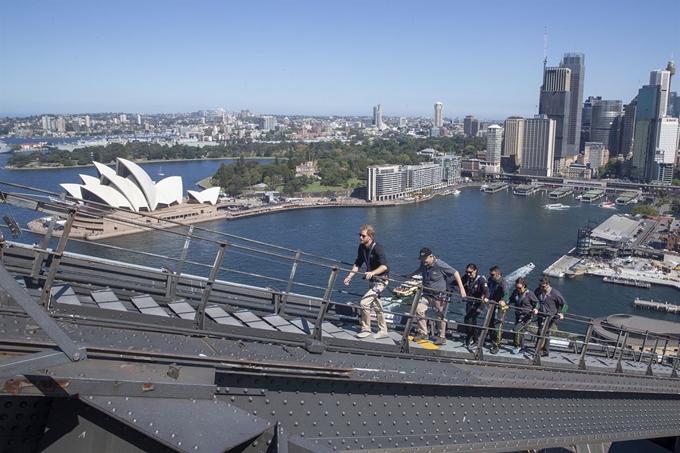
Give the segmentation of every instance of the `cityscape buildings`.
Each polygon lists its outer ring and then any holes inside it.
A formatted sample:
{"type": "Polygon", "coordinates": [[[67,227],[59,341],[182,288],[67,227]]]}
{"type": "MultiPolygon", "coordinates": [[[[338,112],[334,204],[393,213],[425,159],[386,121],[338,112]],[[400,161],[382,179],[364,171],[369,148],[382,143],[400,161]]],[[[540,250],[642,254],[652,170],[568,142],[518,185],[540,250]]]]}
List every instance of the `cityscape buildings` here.
{"type": "Polygon", "coordinates": [[[381,107],[380,103],[379,105],[373,107],[373,117],[372,126],[377,127],[375,128],[381,129],[383,126],[381,107]]]}

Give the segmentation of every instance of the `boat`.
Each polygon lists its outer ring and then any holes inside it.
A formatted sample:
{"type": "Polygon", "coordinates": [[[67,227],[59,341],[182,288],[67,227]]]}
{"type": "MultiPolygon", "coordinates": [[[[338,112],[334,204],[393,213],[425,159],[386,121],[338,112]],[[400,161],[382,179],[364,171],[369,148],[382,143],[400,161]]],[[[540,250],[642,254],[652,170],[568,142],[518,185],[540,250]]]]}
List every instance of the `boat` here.
{"type": "Polygon", "coordinates": [[[461,193],[461,191],[457,189],[455,189],[451,192],[453,195],[457,195],[461,193]]]}
{"type": "Polygon", "coordinates": [[[598,206],[602,208],[611,209],[616,209],[616,205],[614,202],[608,201],[604,201],[606,202],[600,202],[598,206]]]}
{"type": "Polygon", "coordinates": [[[162,166],[160,166],[158,171],[158,175],[160,176],[164,176],[165,174],[162,169],[162,166]]]}
{"type": "Polygon", "coordinates": [[[560,210],[567,209],[571,206],[567,205],[564,205],[560,203],[556,203],[558,204],[549,204],[544,206],[545,209],[552,210],[560,210]]]}
{"type": "Polygon", "coordinates": [[[420,282],[416,280],[408,280],[403,283],[393,290],[393,295],[400,297],[407,297],[413,295],[420,284],[420,282]]]}
{"type": "Polygon", "coordinates": [[[484,191],[490,186],[487,184],[482,184],[484,185],[480,186],[480,191],[484,191]]]}
{"type": "Polygon", "coordinates": [[[506,276],[505,277],[508,282],[514,282],[517,278],[521,277],[525,277],[536,267],[532,262],[528,263],[528,264],[517,269],[506,276]]]}

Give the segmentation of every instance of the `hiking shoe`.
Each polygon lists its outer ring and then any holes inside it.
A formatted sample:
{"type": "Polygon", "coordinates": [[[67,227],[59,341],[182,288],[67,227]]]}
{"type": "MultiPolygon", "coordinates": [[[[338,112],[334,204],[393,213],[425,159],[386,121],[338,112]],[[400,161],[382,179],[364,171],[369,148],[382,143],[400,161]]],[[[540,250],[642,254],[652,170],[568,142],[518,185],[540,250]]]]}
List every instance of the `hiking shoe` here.
{"type": "Polygon", "coordinates": [[[438,337],[434,342],[434,345],[444,345],[446,342],[446,338],[442,337],[438,337]]]}
{"type": "Polygon", "coordinates": [[[478,342],[474,340],[471,340],[467,346],[469,349],[473,349],[477,347],[478,342]]]}
{"type": "Polygon", "coordinates": [[[514,355],[518,355],[520,353],[521,349],[522,348],[516,347],[512,350],[512,354],[514,355]]]}
{"type": "Polygon", "coordinates": [[[544,350],[540,351],[540,357],[545,357],[549,356],[549,352],[544,350]]]}
{"type": "Polygon", "coordinates": [[[490,352],[492,354],[498,354],[499,352],[499,347],[494,345],[491,349],[490,352]]]}
{"type": "Polygon", "coordinates": [[[369,337],[371,335],[371,331],[360,331],[356,336],[356,337],[361,339],[369,337]]]}
{"type": "Polygon", "coordinates": [[[416,342],[418,342],[429,339],[428,338],[428,336],[424,334],[420,333],[419,333],[413,337],[413,341],[416,342]]]}
{"type": "Polygon", "coordinates": [[[380,331],[376,333],[373,336],[374,339],[381,339],[388,338],[389,336],[387,332],[380,331]]]}

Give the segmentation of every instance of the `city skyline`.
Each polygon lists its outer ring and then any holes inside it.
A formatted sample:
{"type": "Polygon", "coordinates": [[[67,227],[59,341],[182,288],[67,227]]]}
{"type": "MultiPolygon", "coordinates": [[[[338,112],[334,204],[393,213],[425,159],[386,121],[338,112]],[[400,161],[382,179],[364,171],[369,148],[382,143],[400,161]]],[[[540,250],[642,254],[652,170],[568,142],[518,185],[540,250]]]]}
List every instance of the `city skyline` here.
{"type": "Polygon", "coordinates": [[[674,0],[653,0],[640,9],[638,4],[574,1],[569,9],[583,14],[567,19],[558,5],[527,1],[520,4],[492,1],[481,10],[473,4],[437,1],[310,2],[260,2],[257,11],[245,4],[207,0],[193,3],[181,0],[159,3],[123,1],[107,4],[73,0],[56,3],[40,0],[29,3],[12,1],[4,5],[0,75],[0,116],[118,112],[153,114],[223,108],[235,111],[247,109],[261,115],[370,116],[372,107],[380,104],[385,117],[433,117],[433,103],[442,101],[446,118],[467,116],[500,120],[515,115],[529,118],[536,114],[543,74],[544,32],[547,28],[547,66],[558,67],[565,53],[584,53],[586,64],[583,98],[597,96],[628,103],[646,82],[650,70],[661,69],[680,51],[680,40],[675,26],[680,20],[680,5],[674,0]]]}

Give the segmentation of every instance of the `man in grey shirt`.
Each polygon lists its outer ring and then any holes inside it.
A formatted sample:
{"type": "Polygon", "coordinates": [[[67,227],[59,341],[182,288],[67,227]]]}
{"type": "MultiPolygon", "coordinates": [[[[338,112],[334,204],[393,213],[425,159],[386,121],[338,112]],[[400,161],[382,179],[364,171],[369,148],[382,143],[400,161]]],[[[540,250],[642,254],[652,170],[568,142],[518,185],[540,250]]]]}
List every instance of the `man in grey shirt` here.
{"type": "Polygon", "coordinates": [[[421,274],[423,279],[423,290],[422,297],[418,304],[416,311],[418,322],[418,334],[414,336],[413,341],[418,342],[429,338],[427,328],[427,323],[425,317],[426,310],[430,307],[434,309],[436,317],[440,319],[437,326],[439,331],[438,337],[433,344],[438,345],[446,344],[445,333],[447,323],[443,320],[445,316],[443,309],[447,295],[447,277],[451,277],[455,279],[459,289],[461,297],[466,297],[465,289],[458,271],[443,261],[435,257],[431,249],[425,247],[420,250],[419,257],[421,264],[416,270],[405,276],[408,278],[421,274]]]}

